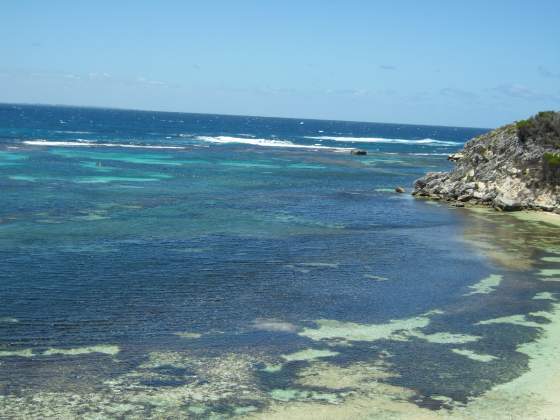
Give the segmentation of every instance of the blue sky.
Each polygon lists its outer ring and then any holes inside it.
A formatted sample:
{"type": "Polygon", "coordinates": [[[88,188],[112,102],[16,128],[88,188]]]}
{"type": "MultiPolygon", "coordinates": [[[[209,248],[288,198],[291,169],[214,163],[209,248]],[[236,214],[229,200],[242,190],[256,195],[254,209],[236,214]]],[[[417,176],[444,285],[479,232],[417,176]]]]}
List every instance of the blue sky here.
{"type": "Polygon", "coordinates": [[[21,0],[2,3],[0,20],[0,101],[102,106],[159,110],[370,121],[492,127],[547,109],[560,109],[560,5],[557,0],[417,1],[328,1],[196,1],[162,0],[110,1],[21,0]]]}

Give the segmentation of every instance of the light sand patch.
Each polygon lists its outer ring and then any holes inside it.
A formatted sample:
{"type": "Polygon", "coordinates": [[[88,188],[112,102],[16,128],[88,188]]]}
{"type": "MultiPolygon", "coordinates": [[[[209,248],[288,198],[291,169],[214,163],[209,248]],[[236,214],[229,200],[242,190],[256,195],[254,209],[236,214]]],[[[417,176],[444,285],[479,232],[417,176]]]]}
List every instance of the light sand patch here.
{"type": "Polygon", "coordinates": [[[544,257],[540,260],[547,262],[560,263],[560,257],[544,257]]]}
{"type": "Polygon", "coordinates": [[[120,351],[119,347],[114,345],[97,345],[95,346],[67,349],[55,348],[51,348],[41,353],[33,353],[33,349],[25,349],[9,351],[0,351],[0,357],[33,357],[59,355],[77,356],[95,353],[105,354],[113,356],[119,353],[120,351]]]}
{"type": "Polygon", "coordinates": [[[560,277],[560,269],[541,269],[538,275],[545,277],[556,277],[556,276],[560,277]]]}
{"type": "Polygon", "coordinates": [[[334,390],[340,390],[347,389],[358,390],[364,387],[372,388],[378,385],[380,381],[397,376],[391,372],[381,359],[370,363],[365,363],[361,362],[352,364],[347,366],[341,366],[321,361],[316,362],[298,372],[297,383],[302,386],[326,388],[334,390]]]}
{"type": "Polygon", "coordinates": [[[196,415],[201,415],[208,411],[208,407],[206,405],[202,404],[193,404],[188,406],[187,411],[188,411],[196,415]]]}
{"type": "Polygon", "coordinates": [[[533,298],[533,300],[551,300],[556,301],[557,299],[549,292],[539,292],[541,293],[537,293],[533,298]]]}
{"type": "Polygon", "coordinates": [[[392,320],[385,324],[362,324],[323,319],[315,321],[317,328],[306,328],[298,334],[300,335],[316,341],[336,339],[350,341],[374,341],[384,339],[389,339],[397,333],[425,327],[429,325],[430,320],[426,315],[412,318],[399,320],[392,320]]]}
{"type": "MultiPolygon", "coordinates": [[[[320,372],[329,370],[328,364],[322,362],[307,376],[302,374],[301,383],[310,386],[322,386],[336,389],[338,380],[342,381],[340,388],[359,386],[360,391],[352,391],[340,405],[322,405],[316,402],[302,402],[287,404],[271,404],[265,413],[258,413],[250,417],[257,419],[345,419],[350,420],[358,418],[383,419],[438,419],[465,420],[469,419],[516,420],[533,419],[550,420],[559,418],[560,408],[560,379],[560,367],[557,362],[557,356],[560,352],[560,305],[556,305],[551,317],[553,322],[544,326],[544,334],[536,341],[519,346],[517,350],[530,356],[529,371],[511,382],[497,386],[479,397],[472,399],[467,405],[455,404],[446,396],[432,396],[450,407],[435,411],[421,408],[409,402],[415,396],[411,390],[387,385],[381,382],[367,380],[361,367],[353,381],[349,377],[353,376],[348,369],[334,367],[340,370],[337,375],[332,372],[321,375],[320,372]],[[359,384],[373,384],[369,391],[359,384]]],[[[466,358],[474,354],[461,352],[466,358]]],[[[482,356],[475,353],[474,357],[482,356]]]]}
{"type": "Polygon", "coordinates": [[[539,279],[540,280],[544,282],[560,282],[560,277],[544,277],[539,279]]]}
{"type": "Polygon", "coordinates": [[[490,362],[494,360],[498,359],[498,357],[492,355],[484,354],[480,354],[470,350],[466,349],[458,349],[456,348],[451,350],[453,353],[461,355],[473,360],[481,362],[490,362]]]}
{"type": "Polygon", "coordinates": [[[109,355],[114,356],[120,352],[120,348],[115,345],[98,345],[94,346],[85,347],[68,349],[55,348],[51,348],[42,353],[44,356],[59,355],[67,355],[71,356],[88,354],[97,353],[109,355]]]}
{"type": "Polygon", "coordinates": [[[276,390],[275,399],[279,402],[272,402],[264,412],[251,414],[248,418],[253,419],[291,420],[300,419],[337,419],[420,419],[445,418],[436,412],[418,407],[409,401],[415,396],[414,391],[384,383],[383,380],[396,376],[382,360],[378,360],[371,363],[360,362],[346,366],[339,366],[324,362],[315,362],[298,373],[297,383],[303,387],[326,388],[324,395],[332,396],[332,400],[322,400],[314,399],[312,394],[300,394],[301,390],[297,388],[293,388],[282,390],[276,390]]]}
{"type": "Polygon", "coordinates": [[[473,342],[480,340],[483,337],[464,334],[459,334],[447,332],[441,332],[430,334],[425,334],[420,331],[414,330],[405,335],[422,339],[431,343],[440,344],[461,344],[473,342]]]}
{"type": "Polygon", "coordinates": [[[309,361],[322,358],[332,357],[337,355],[341,353],[328,350],[312,349],[306,349],[301,351],[281,356],[284,360],[289,362],[294,361],[309,361]]]}
{"type": "Polygon", "coordinates": [[[441,315],[445,314],[445,311],[438,309],[433,309],[421,315],[428,317],[436,315],[441,315]]]}
{"type": "Polygon", "coordinates": [[[515,253],[510,250],[502,250],[497,249],[488,251],[487,255],[489,259],[507,269],[522,271],[528,271],[532,269],[534,262],[528,255],[523,255],[523,252],[515,253]]]}
{"type": "Polygon", "coordinates": [[[242,415],[257,411],[258,411],[258,407],[253,406],[249,405],[250,406],[240,407],[236,407],[234,410],[234,414],[237,415],[242,415]]]}
{"type": "Polygon", "coordinates": [[[531,222],[543,223],[554,226],[560,227],[560,215],[554,214],[555,213],[532,211],[519,211],[508,213],[512,216],[520,220],[531,222]]]}
{"type": "Polygon", "coordinates": [[[25,357],[27,358],[36,356],[33,353],[32,349],[23,349],[21,350],[6,350],[0,351],[0,357],[25,357]]]}
{"type": "Polygon", "coordinates": [[[476,206],[472,207],[466,207],[466,211],[467,210],[470,212],[482,215],[491,215],[495,213],[495,210],[491,208],[485,207],[479,207],[476,206]]]}
{"type": "Polygon", "coordinates": [[[536,317],[541,317],[546,319],[550,321],[552,321],[552,314],[546,311],[539,311],[535,312],[530,312],[529,315],[536,317]]]}
{"type": "Polygon", "coordinates": [[[261,370],[268,373],[277,373],[281,371],[283,367],[283,365],[281,364],[266,364],[264,368],[262,369],[261,370]]]}
{"type": "Polygon", "coordinates": [[[527,320],[525,315],[512,315],[505,317],[501,317],[493,319],[481,321],[475,324],[476,325],[504,324],[510,324],[523,326],[535,328],[542,328],[544,325],[531,321],[527,320]]]}
{"type": "Polygon", "coordinates": [[[493,274],[483,279],[474,285],[468,287],[473,291],[466,294],[466,296],[478,294],[489,294],[495,291],[495,290],[501,283],[503,279],[502,275],[493,274]]]}
{"type": "Polygon", "coordinates": [[[327,403],[336,404],[338,403],[340,399],[338,395],[334,393],[324,393],[313,391],[296,389],[292,388],[288,388],[284,389],[275,389],[270,392],[270,395],[272,399],[284,402],[288,402],[296,400],[300,401],[303,400],[311,400],[322,401],[327,403]]]}
{"type": "Polygon", "coordinates": [[[543,332],[539,339],[518,346],[517,351],[529,356],[529,370],[524,374],[510,382],[497,386],[468,405],[468,413],[477,418],[545,419],[550,420],[559,418],[560,408],[560,366],[557,359],[560,352],[560,305],[554,303],[554,310],[548,314],[552,322],[541,326],[543,332]]]}
{"type": "Polygon", "coordinates": [[[489,259],[496,264],[511,270],[522,271],[530,271],[535,263],[534,251],[538,248],[548,247],[553,239],[548,232],[544,231],[545,225],[534,224],[517,221],[513,224],[508,222],[514,221],[506,214],[490,213],[479,209],[469,208],[469,221],[465,226],[463,240],[473,246],[483,258],[489,259]]]}
{"type": "Polygon", "coordinates": [[[471,227],[469,231],[465,231],[464,242],[469,244],[481,254],[496,264],[507,269],[519,271],[528,271],[532,269],[534,262],[527,250],[521,247],[513,251],[507,249],[505,245],[491,242],[495,239],[486,236],[475,230],[477,228],[471,227]]]}

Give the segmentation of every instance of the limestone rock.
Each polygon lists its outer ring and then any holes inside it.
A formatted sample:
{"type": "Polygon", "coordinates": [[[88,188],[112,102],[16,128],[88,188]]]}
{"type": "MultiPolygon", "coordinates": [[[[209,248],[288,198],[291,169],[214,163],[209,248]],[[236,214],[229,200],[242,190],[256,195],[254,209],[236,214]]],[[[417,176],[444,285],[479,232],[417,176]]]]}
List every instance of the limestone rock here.
{"type": "Polygon", "coordinates": [[[522,206],[521,202],[517,200],[513,197],[507,194],[500,194],[494,199],[493,204],[494,208],[505,211],[510,211],[521,210],[522,206]]]}

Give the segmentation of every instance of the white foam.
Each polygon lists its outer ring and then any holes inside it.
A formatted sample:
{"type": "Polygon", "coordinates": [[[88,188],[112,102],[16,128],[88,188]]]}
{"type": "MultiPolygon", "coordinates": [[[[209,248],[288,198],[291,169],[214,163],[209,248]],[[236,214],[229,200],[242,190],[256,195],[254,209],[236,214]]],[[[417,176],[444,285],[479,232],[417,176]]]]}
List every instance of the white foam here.
{"type": "Polygon", "coordinates": [[[79,139],[75,141],[58,141],[36,140],[28,140],[23,142],[24,144],[36,146],[67,147],[109,147],[128,148],[151,149],[185,149],[184,147],[176,146],[154,145],[121,144],[113,143],[97,143],[85,140],[79,139]]]}
{"type": "Polygon", "coordinates": [[[348,151],[353,150],[350,148],[341,148],[318,145],[307,145],[297,144],[284,140],[276,140],[257,138],[245,138],[225,136],[218,136],[214,137],[208,136],[199,136],[195,139],[202,141],[220,144],[229,144],[233,143],[242,144],[246,144],[264,147],[272,147],[295,148],[318,150],[348,151]]]}
{"type": "Polygon", "coordinates": [[[60,130],[56,130],[53,132],[61,134],[93,134],[92,132],[88,131],[78,131],[60,130]]]}
{"type": "Polygon", "coordinates": [[[453,146],[462,145],[462,143],[458,142],[437,140],[429,138],[415,140],[369,137],[354,137],[332,136],[307,136],[305,138],[323,141],[323,140],[343,142],[354,143],[368,143],[391,144],[399,144],[422,145],[445,146],[453,146]]]}

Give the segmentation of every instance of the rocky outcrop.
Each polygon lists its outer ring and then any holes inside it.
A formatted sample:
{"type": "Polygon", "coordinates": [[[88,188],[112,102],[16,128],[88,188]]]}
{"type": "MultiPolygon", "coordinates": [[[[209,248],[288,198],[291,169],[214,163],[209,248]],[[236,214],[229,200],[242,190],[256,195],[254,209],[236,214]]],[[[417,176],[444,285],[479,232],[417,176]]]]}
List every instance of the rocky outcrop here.
{"type": "Polygon", "coordinates": [[[525,209],[533,209],[560,212],[560,113],[546,112],[524,121],[502,127],[467,142],[463,150],[450,156],[450,160],[455,161],[455,168],[449,172],[432,172],[415,182],[413,196],[449,201],[459,205],[484,205],[491,206],[499,210],[510,211],[525,209]]]}

